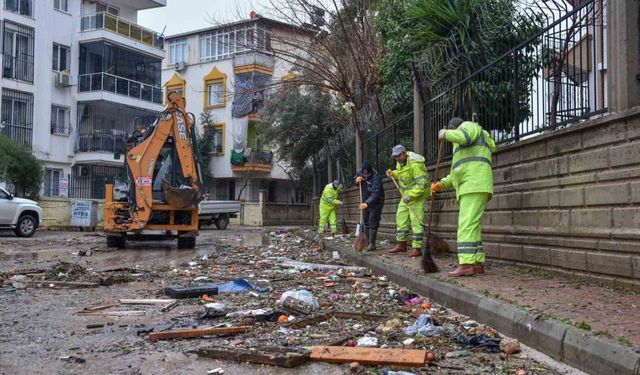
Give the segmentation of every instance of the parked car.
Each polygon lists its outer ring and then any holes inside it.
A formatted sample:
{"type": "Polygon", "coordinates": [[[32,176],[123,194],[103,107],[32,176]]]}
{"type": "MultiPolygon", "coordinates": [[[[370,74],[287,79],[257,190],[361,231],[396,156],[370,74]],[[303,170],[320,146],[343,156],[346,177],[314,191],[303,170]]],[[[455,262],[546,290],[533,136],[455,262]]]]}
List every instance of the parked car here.
{"type": "Polygon", "coordinates": [[[236,218],[241,209],[241,203],[237,201],[209,200],[205,200],[199,203],[199,220],[200,226],[215,224],[217,229],[224,230],[228,226],[230,218],[236,218]]]}
{"type": "Polygon", "coordinates": [[[15,197],[4,189],[0,188],[0,229],[12,229],[18,237],[31,237],[42,222],[42,208],[39,207],[37,202],[32,200],[15,197]]]}

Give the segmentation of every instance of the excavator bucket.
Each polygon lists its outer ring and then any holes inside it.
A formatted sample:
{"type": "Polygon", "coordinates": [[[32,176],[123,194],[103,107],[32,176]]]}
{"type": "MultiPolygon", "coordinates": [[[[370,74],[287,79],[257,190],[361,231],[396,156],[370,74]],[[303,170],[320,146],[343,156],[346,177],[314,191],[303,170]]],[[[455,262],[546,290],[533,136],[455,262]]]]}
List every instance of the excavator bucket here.
{"type": "Polygon", "coordinates": [[[166,179],[163,179],[161,184],[164,196],[169,205],[181,209],[190,209],[195,207],[203,198],[202,189],[198,183],[198,188],[193,188],[193,187],[184,185],[179,187],[172,187],[166,179]]]}

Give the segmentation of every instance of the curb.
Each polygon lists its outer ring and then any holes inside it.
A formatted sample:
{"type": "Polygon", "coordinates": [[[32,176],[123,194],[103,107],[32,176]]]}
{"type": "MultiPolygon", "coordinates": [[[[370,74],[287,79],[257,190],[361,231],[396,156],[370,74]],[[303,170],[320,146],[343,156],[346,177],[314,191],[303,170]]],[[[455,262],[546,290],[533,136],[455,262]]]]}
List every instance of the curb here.
{"type": "MultiPolygon", "coordinates": [[[[369,267],[375,273],[386,275],[392,281],[407,287],[434,300],[443,305],[470,317],[524,343],[557,360],[591,374],[640,375],[640,350],[622,347],[602,340],[592,334],[554,320],[542,318],[516,306],[476,293],[467,289],[446,283],[414,272],[395,265],[385,263],[361,253],[331,245],[325,241],[326,249],[339,252],[343,256],[361,266],[369,267]]],[[[306,232],[303,236],[310,239],[306,232]]]]}

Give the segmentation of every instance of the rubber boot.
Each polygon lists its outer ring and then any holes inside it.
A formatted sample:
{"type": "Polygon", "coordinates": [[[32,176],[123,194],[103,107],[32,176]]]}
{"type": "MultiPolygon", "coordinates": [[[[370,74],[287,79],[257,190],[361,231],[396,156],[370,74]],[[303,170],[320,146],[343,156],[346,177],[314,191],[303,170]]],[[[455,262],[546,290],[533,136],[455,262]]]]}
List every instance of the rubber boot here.
{"type": "Polygon", "coordinates": [[[420,257],[422,256],[422,252],[420,248],[413,248],[413,250],[409,255],[409,257],[416,258],[416,257],[420,257]]]}
{"type": "Polygon", "coordinates": [[[396,254],[406,252],[407,250],[407,241],[398,241],[397,245],[395,247],[388,251],[388,253],[392,254],[396,254]]]}
{"type": "Polygon", "coordinates": [[[369,237],[368,235],[369,244],[367,248],[367,251],[375,251],[376,249],[376,245],[377,229],[370,228],[369,231],[369,237]]]}
{"type": "Polygon", "coordinates": [[[364,229],[364,233],[363,233],[365,237],[367,240],[368,241],[369,241],[370,233],[370,228],[369,226],[365,226],[364,229]]]}
{"type": "Polygon", "coordinates": [[[464,265],[459,265],[454,271],[450,272],[448,272],[448,276],[453,277],[469,276],[473,276],[475,274],[474,269],[474,265],[468,264],[464,265]]]}
{"type": "Polygon", "coordinates": [[[478,274],[482,274],[485,273],[484,267],[482,263],[476,263],[473,265],[474,273],[478,274]]]}

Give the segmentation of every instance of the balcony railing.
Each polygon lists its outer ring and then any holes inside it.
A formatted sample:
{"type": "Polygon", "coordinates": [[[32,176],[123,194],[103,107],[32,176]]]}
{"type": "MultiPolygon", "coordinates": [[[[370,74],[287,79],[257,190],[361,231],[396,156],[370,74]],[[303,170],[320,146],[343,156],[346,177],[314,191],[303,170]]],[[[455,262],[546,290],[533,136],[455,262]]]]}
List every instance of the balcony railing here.
{"type": "Polygon", "coordinates": [[[150,46],[162,49],[164,48],[164,37],[152,30],[143,27],[132,22],[108,13],[101,12],[96,14],[82,17],[81,26],[81,31],[87,31],[104,29],[150,46]]]}
{"type": "Polygon", "coordinates": [[[153,86],[139,82],[106,73],[93,73],[89,74],[83,74],[79,76],[79,92],[106,91],[134,98],[159,104],[162,104],[163,99],[162,88],[157,86],[153,86]]]}
{"type": "Polygon", "coordinates": [[[32,132],[33,134],[32,124],[10,124],[2,123],[0,126],[0,133],[6,136],[12,140],[17,143],[22,144],[30,148],[32,147],[32,132]]]}
{"type": "Polygon", "coordinates": [[[77,142],[78,142],[77,152],[107,152],[112,153],[117,149],[124,149],[126,139],[126,135],[119,132],[121,134],[114,134],[114,132],[96,132],[91,134],[79,134],[77,142]]]}
{"type": "Polygon", "coordinates": [[[2,76],[5,78],[15,79],[32,83],[34,82],[34,65],[32,56],[28,56],[21,58],[5,54],[3,58],[3,65],[2,76]]]}
{"type": "Polygon", "coordinates": [[[244,159],[242,165],[232,158],[232,170],[236,172],[251,171],[265,172],[269,172],[272,170],[273,154],[272,152],[260,151],[246,149],[243,155],[244,159]]]}

